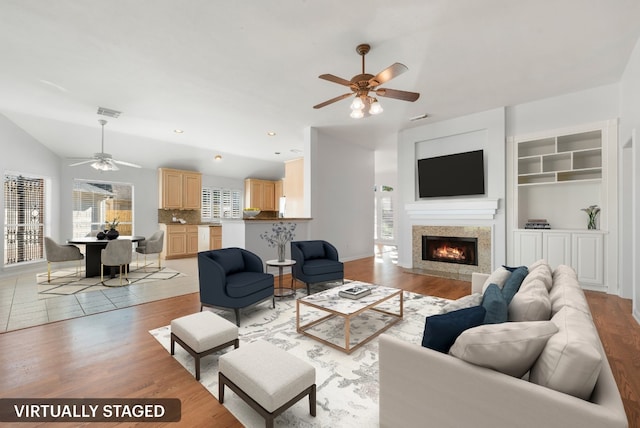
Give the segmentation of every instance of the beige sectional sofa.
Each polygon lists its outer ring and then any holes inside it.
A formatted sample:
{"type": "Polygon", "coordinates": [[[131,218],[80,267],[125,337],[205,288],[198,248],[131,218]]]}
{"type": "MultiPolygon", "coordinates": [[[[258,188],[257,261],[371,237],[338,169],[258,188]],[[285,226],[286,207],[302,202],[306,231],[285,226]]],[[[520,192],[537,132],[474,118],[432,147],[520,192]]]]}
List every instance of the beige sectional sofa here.
{"type": "MultiPolygon", "coordinates": [[[[383,333],[379,338],[380,366],[380,427],[416,426],[451,427],[580,427],[607,428],[629,427],[617,385],[591,317],[589,307],[574,270],[567,266],[560,266],[552,272],[546,262],[539,261],[532,265],[519,290],[508,305],[509,321],[501,324],[484,325],[466,330],[456,340],[448,355],[383,333]],[[523,361],[534,362],[521,377],[523,361]]],[[[474,274],[472,280],[472,295],[479,296],[490,282],[498,283],[509,275],[501,268],[490,275],[474,274]]]]}

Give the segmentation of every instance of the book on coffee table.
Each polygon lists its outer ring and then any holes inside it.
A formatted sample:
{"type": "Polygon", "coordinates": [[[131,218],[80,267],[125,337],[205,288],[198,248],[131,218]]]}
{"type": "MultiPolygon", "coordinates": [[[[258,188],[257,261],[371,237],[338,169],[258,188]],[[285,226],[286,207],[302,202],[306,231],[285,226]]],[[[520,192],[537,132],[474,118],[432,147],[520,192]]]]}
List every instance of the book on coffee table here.
{"type": "Polygon", "coordinates": [[[364,296],[371,294],[371,290],[369,287],[361,286],[356,286],[343,290],[338,291],[339,296],[346,298],[353,299],[358,299],[364,296]]]}

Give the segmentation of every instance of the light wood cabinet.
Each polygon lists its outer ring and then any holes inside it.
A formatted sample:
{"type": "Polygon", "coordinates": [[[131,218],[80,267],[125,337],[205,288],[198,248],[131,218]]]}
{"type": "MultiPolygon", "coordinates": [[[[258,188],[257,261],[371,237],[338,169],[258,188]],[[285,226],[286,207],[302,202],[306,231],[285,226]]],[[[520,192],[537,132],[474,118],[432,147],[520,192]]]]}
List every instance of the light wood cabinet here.
{"type": "Polygon", "coordinates": [[[170,259],[183,258],[195,256],[198,252],[198,225],[166,224],[162,224],[161,229],[165,231],[165,240],[161,256],[165,259],[170,259]]]}
{"type": "Polygon", "coordinates": [[[258,208],[263,211],[277,211],[276,186],[276,182],[274,181],[257,179],[249,178],[251,179],[245,179],[245,208],[258,208]]]}
{"type": "Polygon", "coordinates": [[[159,204],[161,209],[176,209],[181,210],[183,209],[196,210],[201,208],[201,189],[202,178],[201,173],[192,171],[187,171],[165,168],[159,168],[159,204]]]}

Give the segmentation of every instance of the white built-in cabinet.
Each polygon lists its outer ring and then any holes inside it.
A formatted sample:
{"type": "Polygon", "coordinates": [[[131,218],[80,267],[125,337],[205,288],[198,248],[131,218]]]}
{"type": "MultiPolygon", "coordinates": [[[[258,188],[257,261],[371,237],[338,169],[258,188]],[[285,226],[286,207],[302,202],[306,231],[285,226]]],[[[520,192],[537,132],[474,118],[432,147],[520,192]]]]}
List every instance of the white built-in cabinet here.
{"type": "Polygon", "coordinates": [[[574,127],[519,136],[510,138],[507,147],[508,198],[507,203],[507,214],[510,231],[508,235],[508,260],[510,265],[527,265],[538,259],[546,259],[553,268],[561,264],[571,265],[577,272],[580,283],[585,288],[611,292],[617,292],[617,119],[574,127]],[[588,215],[581,209],[596,204],[601,208],[597,230],[587,230],[588,215]],[[552,229],[524,229],[529,219],[547,219],[552,229]]]}

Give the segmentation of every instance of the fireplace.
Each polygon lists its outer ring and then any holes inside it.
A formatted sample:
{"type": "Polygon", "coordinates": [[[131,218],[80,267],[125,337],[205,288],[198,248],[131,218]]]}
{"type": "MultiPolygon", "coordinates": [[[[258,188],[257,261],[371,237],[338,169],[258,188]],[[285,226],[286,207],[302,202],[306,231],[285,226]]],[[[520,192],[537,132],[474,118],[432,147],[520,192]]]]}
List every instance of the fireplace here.
{"type": "Polygon", "coordinates": [[[455,237],[422,235],[422,260],[449,263],[478,266],[478,261],[477,255],[478,251],[478,240],[474,237],[455,237]]]}
{"type": "Polygon", "coordinates": [[[492,227],[480,225],[412,225],[412,271],[416,273],[469,281],[473,272],[484,273],[491,273],[492,259],[492,227]],[[430,247],[438,246],[442,247],[438,241],[447,241],[445,246],[434,254],[433,248],[429,251],[430,247]]]}

